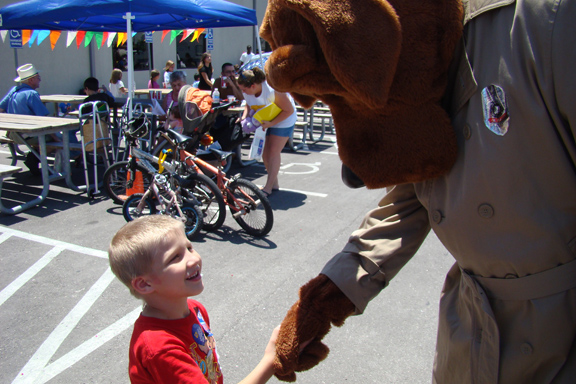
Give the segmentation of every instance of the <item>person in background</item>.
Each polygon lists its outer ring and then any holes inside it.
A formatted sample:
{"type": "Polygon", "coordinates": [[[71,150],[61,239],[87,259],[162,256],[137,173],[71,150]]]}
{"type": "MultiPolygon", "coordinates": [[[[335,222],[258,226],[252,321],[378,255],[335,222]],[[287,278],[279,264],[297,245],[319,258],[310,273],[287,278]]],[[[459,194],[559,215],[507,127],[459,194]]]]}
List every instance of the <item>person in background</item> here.
{"type": "Polygon", "coordinates": [[[174,71],[170,76],[170,84],[172,91],[167,94],[162,101],[161,105],[164,110],[169,115],[171,109],[177,107],[178,103],[178,98],[179,92],[182,87],[187,84],[186,73],[182,71],[174,71]]]}
{"type": "Polygon", "coordinates": [[[121,79],[123,74],[121,70],[115,67],[112,72],[109,84],[109,89],[111,93],[114,98],[122,97],[123,95],[127,94],[128,91],[121,79]]]}
{"type": "Polygon", "coordinates": [[[255,54],[252,52],[252,48],[251,45],[248,45],[245,52],[243,52],[240,58],[240,66],[241,66],[249,62],[255,54]]]}
{"type": "Polygon", "coordinates": [[[221,76],[214,81],[214,89],[218,89],[220,94],[220,98],[223,100],[228,98],[228,96],[234,96],[238,100],[243,100],[243,95],[238,85],[235,73],[233,64],[229,63],[224,63],[222,66],[221,76]]]}
{"type": "Polygon", "coordinates": [[[158,83],[158,81],[160,77],[160,73],[158,70],[154,69],[153,69],[150,74],[150,79],[148,84],[148,88],[151,89],[159,89],[160,87],[160,85],[158,83]]]}
{"type": "Polygon", "coordinates": [[[163,79],[164,77],[164,83],[169,84],[170,82],[170,76],[171,74],[174,70],[175,65],[173,61],[172,60],[168,60],[164,68],[164,74],[163,79]]]}
{"type": "Polygon", "coordinates": [[[200,80],[200,74],[197,73],[193,75],[194,81],[192,86],[195,88],[198,88],[200,80]]]}
{"type": "Polygon", "coordinates": [[[262,156],[268,175],[266,183],[262,191],[268,196],[279,189],[278,176],[281,163],[281,152],[293,132],[294,126],[297,119],[297,114],[294,101],[289,94],[275,91],[266,81],[266,77],[264,72],[257,67],[251,70],[246,70],[241,73],[238,79],[238,84],[244,95],[246,103],[245,109],[242,116],[242,120],[247,118],[251,109],[256,111],[273,103],[277,105],[282,111],[271,121],[262,121],[262,127],[266,134],[266,140],[262,156]]]}
{"type": "MultiPolygon", "coordinates": [[[[49,115],[49,111],[41,101],[39,93],[36,90],[40,87],[41,78],[39,73],[33,64],[26,64],[17,68],[18,77],[13,80],[21,85],[14,86],[4,97],[0,102],[0,113],[6,113],[28,115],[45,116],[49,115]]],[[[39,165],[39,160],[31,151],[26,154],[25,164],[30,170],[33,175],[40,175],[39,165]]],[[[25,138],[27,145],[38,145],[38,138],[35,137],[25,138]]],[[[61,137],[56,134],[52,134],[50,138],[46,141],[61,141],[61,137]]],[[[10,138],[20,144],[25,144],[20,142],[19,138],[9,134],[10,138]]]]}
{"type": "MultiPolygon", "coordinates": [[[[117,278],[128,287],[131,294],[144,302],[142,312],[134,324],[129,351],[129,375],[131,383],[200,383],[223,384],[223,377],[219,362],[214,335],[210,328],[210,319],[205,307],[199,302],[188,297],[200,295],[204,289],[202,258],[185,235],[183,222],[165,215],[152,215],[142,217],[128,223],[117,232],[111,241],[108,252],[111,269],[117,278]]],[[[273,373],[272,363],[275,355],[275,342],[278,332],[278,326],[272,333],[262,358],[250,374],[239,383],[243,384],[268,382],[273,373]]]]}
{"type": "Polygon", "coordinates": [[[204,90],[211,91],[213,86],[211,79],[212,79],[213,69],[211,59],[211,53],[204,53],[201,58],[201,62],[198,68],[198,72],[200,75],[200,80],[198,88],[204,90]]]}

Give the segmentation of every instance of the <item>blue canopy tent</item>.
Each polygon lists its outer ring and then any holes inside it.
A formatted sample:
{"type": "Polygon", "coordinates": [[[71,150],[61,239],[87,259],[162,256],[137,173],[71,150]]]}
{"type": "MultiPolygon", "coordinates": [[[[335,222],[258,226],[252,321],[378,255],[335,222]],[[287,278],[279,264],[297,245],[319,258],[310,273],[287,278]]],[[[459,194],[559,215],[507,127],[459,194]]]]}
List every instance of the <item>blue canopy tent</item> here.
{"type": "MultiPolygon", "coordinates": [[[[13,4],[0,9],[0,30],[25,29],[107,32],[125,32],[130,36],[135,32],[145,32],[163,30],[170,30],[248,26],[257,26],[256,11],[222,0],[29,0],[13,4]]],[[[134,72],[132,38],[127,38],[128,62],[128,80],[129,96],[133,95],[134,72]]]]}

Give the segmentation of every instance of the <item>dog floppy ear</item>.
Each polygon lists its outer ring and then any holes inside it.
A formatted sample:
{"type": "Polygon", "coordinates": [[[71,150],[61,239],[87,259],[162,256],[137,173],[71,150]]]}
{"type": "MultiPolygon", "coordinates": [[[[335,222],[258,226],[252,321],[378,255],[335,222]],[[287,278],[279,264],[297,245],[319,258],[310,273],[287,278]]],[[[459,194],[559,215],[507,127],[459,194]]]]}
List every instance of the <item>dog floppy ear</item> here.
{"type": "MultiPolygon", "coordinates": [[[[327,0],[304,1],[300,0],[270,0],[259,34],[271,44],[273,51],[266,65],[267,74],[271,84],[279,91],[289,91],[300,102],[298,95],[315,95],[318,99],[325,95],[338,95],[347,98],[351,97],[370,108],[380,106],[387,101],[401,51],[401,30],[398,16],[388,2],[380,0],[343,0],[336,2],[327,0]]],[[[304,106],[311,106],[310,99],[304,100],[304,106]]]]}

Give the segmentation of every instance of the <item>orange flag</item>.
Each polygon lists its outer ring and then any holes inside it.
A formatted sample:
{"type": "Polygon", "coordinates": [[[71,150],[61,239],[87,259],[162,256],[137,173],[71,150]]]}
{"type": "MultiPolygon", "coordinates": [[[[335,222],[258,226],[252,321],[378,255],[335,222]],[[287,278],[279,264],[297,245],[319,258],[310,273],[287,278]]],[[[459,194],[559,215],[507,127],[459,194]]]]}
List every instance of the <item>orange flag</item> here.
{"type": "Polygon", "coordinates": [[[22,44],[23,46],[27,44],[29,42],[31,35],[32,31],[30,30],[22,30],[22,44]]]}
{"type": "Polygon", "coordinates": [[[61,34],[61,31],[50,31],[50,37],[51,49],[54,50],[56,42],[57,42],[61,34]]]}

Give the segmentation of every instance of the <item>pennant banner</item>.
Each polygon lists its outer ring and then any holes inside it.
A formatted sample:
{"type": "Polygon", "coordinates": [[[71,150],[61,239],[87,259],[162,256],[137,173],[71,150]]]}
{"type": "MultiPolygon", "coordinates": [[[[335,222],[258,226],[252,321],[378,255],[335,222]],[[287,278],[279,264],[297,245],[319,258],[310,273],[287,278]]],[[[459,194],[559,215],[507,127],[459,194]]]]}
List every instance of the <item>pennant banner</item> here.
{"type": "Polygon", "coordinates": [[[78,32],[76,35],[76,41],[77,49],[79,49],[81,44],[85,37],[86,33],[86,31],[78,31],[78,32]]]}
{"type": "Polygon", "coordinates": [[[22,46],[26,45],[30,39],[31,33],[33,31],[29,30],[22,30],[22,46]]]}
{"type": "MultiPolygon", "coordinates": [[[[69,47],[75,39],[78,50],[84,41],[84,47],[87,47],[94,38],[98,49],[102,48],[106,44],[109,49],[117,36],[116,46],[118,47],[127,42],[128,34],[123,32],[102,32],[80,31],[67,31],[67,36],[66,47],[69,47]]],[[[31,47],[36,40],[38,46],[46,39],[50,37],[51,48],[54,50],[55,45],[61,35],[61,31],[39,30],[21,30],[23,46],[27,44],[31,47]]],[[[162,35],[161,42],[164,42],[165,37],[170,33],[170,45],[179,35],[183,35],[178,42],[183,42],[192,35],[192,38],[190,42],[194,42],[205,30],[203,27],[196,29],[174,30],[166,30],[162,31],[162,35]]],[[[5,42],[8,30],[1,30],[0,35],[2,42],[5,42]]],[[[132,37],[136,36],[137,32],[133,32],[132,37]]]]}
{"type": "Polygon", "coordinates": [[[61,34],[61,31],[50,31],[50,35],[51,49],[54,50],[55,45],[59,38],[61,34]]]}
{"type": "Polygon", "coordinates": [[[77,33],[77,31],[68,31],[67,40],[66,46],[69,47],[76,37],[77,33]]]}
{"type": "Polygon", "coordinates": [[[107,45],[108,48],[110,48],[113,42],[113,41],[117,34],[116,32],[108,32],[107,45]]]}
{"type": "Polygon", "coordinates": [[[37,41],[37,45],[39,45],[50,35],[50,31],[48,30],[40,30],[38,34],[37,41]]]}

